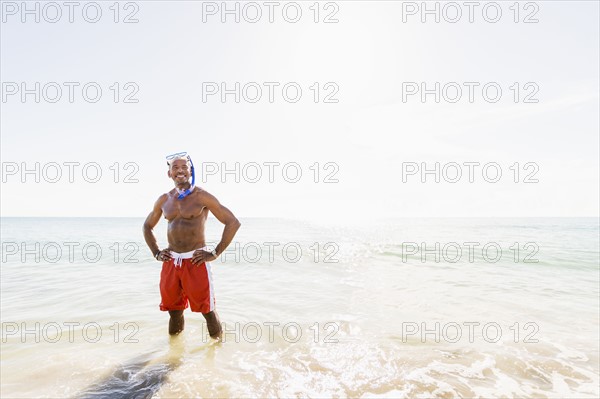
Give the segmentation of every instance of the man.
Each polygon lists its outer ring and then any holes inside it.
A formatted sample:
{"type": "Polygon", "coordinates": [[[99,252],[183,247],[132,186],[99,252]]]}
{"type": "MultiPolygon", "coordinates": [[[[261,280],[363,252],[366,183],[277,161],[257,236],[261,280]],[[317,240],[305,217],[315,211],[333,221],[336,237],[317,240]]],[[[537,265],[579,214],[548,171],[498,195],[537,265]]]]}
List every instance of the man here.
{"type": "Polygon", "coordinates": [[[161,301],[160,310],[170,312],[169,334],[175,335],[184,330],[184,311],[190,302],[191,312],[201,312],[206,320],[210,337],[220,340],[222,332],[220,321],[215,309],[215,300],[210,265],[229,245],[241,224],[231,211],[221,204],[214,196],[195,186],[195,174],[191,158],[185,153],[179,153],[167,157],[168,175],[174,182],[176,188],[160,196],[146,220],[143,227],[145,241],[156,259],[163,262],[160,281],[161,301]],[[220,243],[211,251],[205,245],[205,224],[209,211],[225,226],[220,243]],[[168,221],[168,249],[159,250],[153,230],[163,214],[168,221]],[[188,182],[192,176],[192,183],[188,182]]]}

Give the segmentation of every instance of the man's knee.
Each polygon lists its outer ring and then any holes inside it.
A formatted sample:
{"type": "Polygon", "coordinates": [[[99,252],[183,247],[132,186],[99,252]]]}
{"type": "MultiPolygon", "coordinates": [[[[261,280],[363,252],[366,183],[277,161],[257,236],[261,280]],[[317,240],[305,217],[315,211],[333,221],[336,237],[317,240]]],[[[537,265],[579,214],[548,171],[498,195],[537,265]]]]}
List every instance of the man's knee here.
{"type": "Polygon", "coordinates": [[[175,319],[183,317],[183,310],[173,310],[168,312],[171,318],[175,319]]]}
{"type": "Polygon", "coordinates": [[[184,327],[184,323],[183,310],[175,310],[173,311],[169,311],[170,318],[169,323],[169,334],[174,335],[178,334],[183,331],[184,327]]]}

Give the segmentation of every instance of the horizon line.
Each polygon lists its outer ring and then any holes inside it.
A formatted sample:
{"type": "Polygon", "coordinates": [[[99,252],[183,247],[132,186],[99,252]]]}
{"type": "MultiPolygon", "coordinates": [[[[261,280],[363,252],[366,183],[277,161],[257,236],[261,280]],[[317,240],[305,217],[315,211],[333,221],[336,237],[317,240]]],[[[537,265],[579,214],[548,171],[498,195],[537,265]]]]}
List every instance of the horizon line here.
{"type": "MultiPolygon", "coordinates": [[[[600,218],[600,215],[570,216],[487,216],[483,216],[478,215],[474,216],[388,216],[390,217],[381,216],[369,218],[360,218],[360,220],[404,219],[415,218],[419,218],[423,219],[430,218],[435,218],[440,219],[445,218],[449,219],[458,218],[600,218]]],[[[25,215],[7,215],[9,216],[0,215],[0,218],[71,218],[144,218],[147,216],[109,216],[111,215],[92,216],[88,215],[84,216],[47,216],[25,215]]],[[[272,218],[302,220],[309,220],[330,219],[327,217],[320,218],[316,217],[312,217],[308,218],[304,217],[280,216],[236,216],[239,218],[272,218]]],[[[215,218],[211,213],[210,217],[215,218]]]]}

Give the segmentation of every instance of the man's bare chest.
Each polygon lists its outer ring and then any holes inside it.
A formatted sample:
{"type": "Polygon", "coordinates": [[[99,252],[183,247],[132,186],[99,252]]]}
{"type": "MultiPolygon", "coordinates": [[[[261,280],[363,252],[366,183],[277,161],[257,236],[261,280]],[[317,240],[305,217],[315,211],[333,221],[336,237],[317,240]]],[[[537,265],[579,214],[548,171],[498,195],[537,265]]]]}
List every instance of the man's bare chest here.
{"type": "Polygon", "coordinates": [[[172,220],[178,218],[190,219],[201,216],[206,210],[206,206],[199,201],[188,197],[181,200],[174,198],[170,198],[163,204],[163,214],[167,220],[172,220]]]}

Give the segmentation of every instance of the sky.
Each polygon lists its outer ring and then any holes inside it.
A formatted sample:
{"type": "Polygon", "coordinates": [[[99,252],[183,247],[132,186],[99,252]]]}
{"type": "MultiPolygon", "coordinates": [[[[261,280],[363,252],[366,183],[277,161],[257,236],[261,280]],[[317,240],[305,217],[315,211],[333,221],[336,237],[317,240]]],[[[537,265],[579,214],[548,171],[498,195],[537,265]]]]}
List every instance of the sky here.
{"type": "Polygon", "coordinates": [[[599,216],[599,2],[585,1],[492,2],[480,2],[471,12],[463,3],[427,2],[428,10],[439,10],[438,16],[424,12],[421,2],[364,1],[303,2],[234,2],[167,1],[81,2],[71,10],[61,2],[3,2],[0,35],[0,112],[2,180],[0,212],[2,216],[146,216],[159,196],[174,186],[167,176],[166,155],[187,150],[195,164],[197,185],[210,192],[239,217],[283,217],[337,220],[400,217],[544,217],[599,216]]]}

